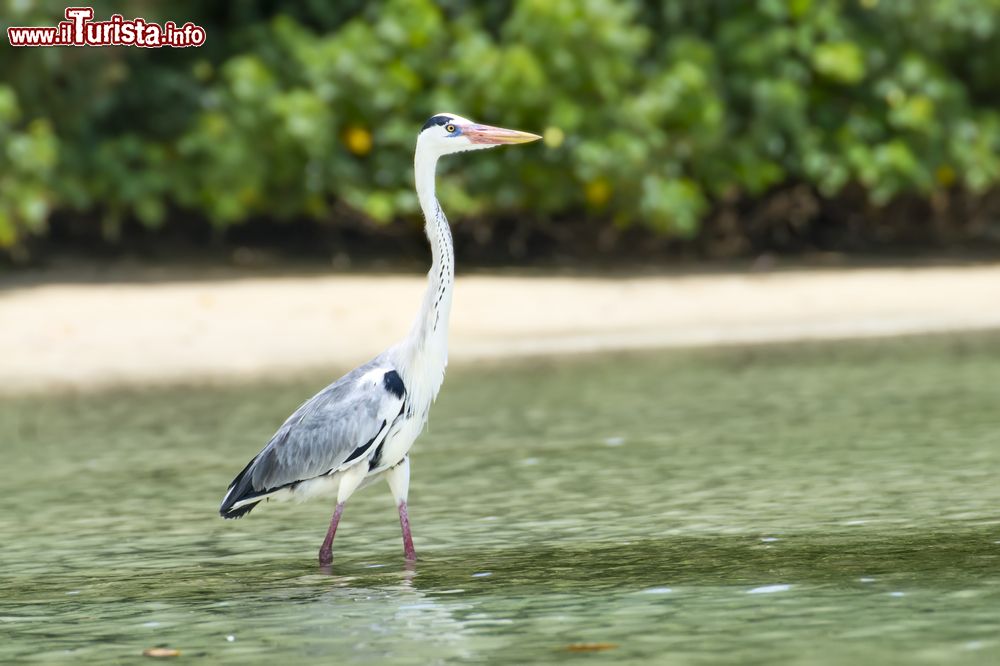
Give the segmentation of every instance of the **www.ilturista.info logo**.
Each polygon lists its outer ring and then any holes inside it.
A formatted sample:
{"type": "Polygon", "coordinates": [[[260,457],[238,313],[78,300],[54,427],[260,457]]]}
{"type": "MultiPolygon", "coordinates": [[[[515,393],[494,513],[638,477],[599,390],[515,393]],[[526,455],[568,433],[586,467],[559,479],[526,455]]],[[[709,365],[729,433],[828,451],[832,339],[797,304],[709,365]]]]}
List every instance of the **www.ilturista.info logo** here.
{"type": "Polygon", "coordinates": [[[89,7],[69,7],[65,9],[65,21],[60,21],[56,27],[7,27],[9,43],[14,47],[67,46],[134,46],[146,48],[175,47],[197,47],[205,43],[206,33],[205,29],[190,22],[178,27],[175,22],[169,21],[161,25],[138,18],[125,20],[122,15],[115,14],[107,21],[92,21],[95,11],[89,7]]]}

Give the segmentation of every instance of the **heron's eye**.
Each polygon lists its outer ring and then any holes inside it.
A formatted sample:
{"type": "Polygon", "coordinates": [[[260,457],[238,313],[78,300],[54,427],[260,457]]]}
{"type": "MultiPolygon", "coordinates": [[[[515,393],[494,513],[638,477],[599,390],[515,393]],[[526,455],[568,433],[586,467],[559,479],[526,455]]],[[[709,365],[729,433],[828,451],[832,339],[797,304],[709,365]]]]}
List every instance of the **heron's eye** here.
{"type": "Polygon", "coordinates": [[[447,124],[445,128],[448,133],[454,133],[456,130],[456,126],[453,124],[447,124]]]}

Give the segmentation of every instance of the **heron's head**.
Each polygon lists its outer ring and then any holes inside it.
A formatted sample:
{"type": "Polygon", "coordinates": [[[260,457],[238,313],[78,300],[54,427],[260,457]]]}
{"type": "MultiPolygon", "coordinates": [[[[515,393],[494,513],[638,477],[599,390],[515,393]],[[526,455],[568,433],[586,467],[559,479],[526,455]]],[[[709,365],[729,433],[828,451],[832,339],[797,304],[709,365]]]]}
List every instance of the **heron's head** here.
{"type": "Polygon", "coordinates": [[[489,148],[501,145],[525,143],[537,140],[543,137],[530,133],[478,124],[455,114],[443,113],[432,116],[424,125],[418,137],[418,147],[424,147],[439,156],[459,152],[489,148]]]}

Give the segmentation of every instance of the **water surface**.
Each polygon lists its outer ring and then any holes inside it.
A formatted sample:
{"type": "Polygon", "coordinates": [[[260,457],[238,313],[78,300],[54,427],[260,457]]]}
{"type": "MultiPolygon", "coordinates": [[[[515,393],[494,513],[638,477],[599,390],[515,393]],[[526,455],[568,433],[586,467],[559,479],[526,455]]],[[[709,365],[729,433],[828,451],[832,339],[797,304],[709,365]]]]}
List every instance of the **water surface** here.
{"type": "Polygon", "coordinates": [[[134,663],[145,648],[162,645],[182,650],[178,661],[243,664],[258,661],[419,664],[462,663],[998,663],[1000,651],[1000,335],[972,336],[630,355],[480,366],[452,371],[412,459],[411,514],[420,562],[404,567],[395,511],[385,483],[361,491],[349,504],[335,545],[332,571],[321,571],[314,562],[332,508],[321,503],[260,505],[246,520],[222,521],[215,512],[226,485],[289,412],[329,377],[250,386],[190,387],[0,401],[4,504],[0,532],[0,663],[134,663]]]}

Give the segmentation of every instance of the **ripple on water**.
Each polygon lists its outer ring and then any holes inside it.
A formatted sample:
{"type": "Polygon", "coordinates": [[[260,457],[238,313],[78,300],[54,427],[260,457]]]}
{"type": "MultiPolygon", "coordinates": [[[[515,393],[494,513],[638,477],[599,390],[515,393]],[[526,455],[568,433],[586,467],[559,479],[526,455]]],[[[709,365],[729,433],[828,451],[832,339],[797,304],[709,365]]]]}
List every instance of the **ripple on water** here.
{"type": "Polygon", "coordinates": [[[767,594],[787,591],[791,589],[792,585],[788,584],[772,584],[774,585],[769,585],[753,588],[747,591],[748,594],[767,594]]]}

